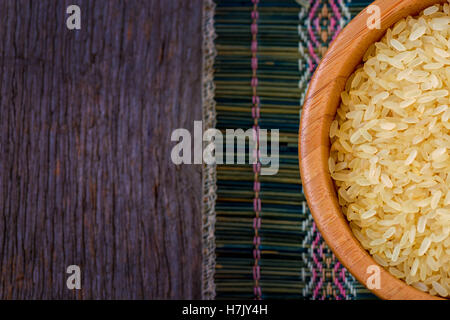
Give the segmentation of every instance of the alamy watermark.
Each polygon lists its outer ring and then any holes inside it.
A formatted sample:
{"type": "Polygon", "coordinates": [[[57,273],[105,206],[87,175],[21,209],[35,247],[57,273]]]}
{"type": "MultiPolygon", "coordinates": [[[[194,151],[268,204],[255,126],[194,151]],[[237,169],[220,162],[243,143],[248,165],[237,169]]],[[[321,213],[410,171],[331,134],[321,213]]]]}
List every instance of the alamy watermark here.
{"type": "Polygon", "coordinates": [[[367,24],[368,29],[381,29],[381,10],[379,6],[373,4],[367,7],[367,14],[369,14],[369,16],[366,21],[366,26],[367,24]]]}
{"type": "Polygon", "coordinates": [[[66,25],[69,30],[80,30],[81,28],[81,10],[79,6],[75,5],[71,5],[67,7],[66,12],[69,16],[68,16],[66,21],[66,25]]]}
{"type": "Polygon", "coordinates": [[[203,125],[202,121],[194,121],[194,132],[193,137],[188,129],[180,128],[173,131],[171,137],[171,142],[179,142],[172,148],[171,157],[173,164],[200,164],[204,163],[209,165],[216,164],[252,164],[261,165],[260,175],[274,175],[278,173],[279,165],[279,129],[273,129],[269,130],[251,128],[245,131],[242,129],[226,129],[224,133],[217,129],[209,129],[203,132],[203,125]]]}
{"type": "Polygon", "coordinates": [[[366,287],[372,290],[381,288],[381,270],[379,266],[377,265],[369,265],[367,268],[366,273],[369,275],[366,280],[366,287]]]}
{"type": "Polygon", "coordinates": [[[67,267],[66,273],[70,275],[67,279],[66,284],[67,288],[70,290],[80,290],[81,288],[81,268],[77,265],[71,265],[67,267]]]}

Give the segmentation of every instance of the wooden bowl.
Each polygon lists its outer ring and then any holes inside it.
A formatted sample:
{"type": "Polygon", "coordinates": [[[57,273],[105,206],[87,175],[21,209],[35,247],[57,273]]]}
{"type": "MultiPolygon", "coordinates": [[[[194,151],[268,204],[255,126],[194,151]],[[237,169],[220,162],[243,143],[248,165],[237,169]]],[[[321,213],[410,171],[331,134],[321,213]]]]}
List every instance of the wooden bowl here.
{"type": "MultiPolygon", "coordinates": [[[[401,19],[409,15],[415,15],[432,4],[445,2],[445,0],[379,0],[372,3],[381,9],[381,29],[368,29],[367,20],[373,12],[365,9],[347,25],[331,45],[312,78],[303,108],[299,135],[299,150],[301,177],[306,198],[315,221],[324,239],[340,261],[362,284],[366,285],[368,278],[373,274],[368,271],[369,266],[378,265],[368,252],[364,250],[351,231],[349,225],[340,208],[335,189],[328,170],[328,160],[330,151],[329,130],[340,101],[340,94],[344,88],[347,79],[361,61],[364,54],[370,44],[379,40],[384,34],[387,29],[401,19]]],[[[374,294],[383,299],[440,299],[429,294],[420,291],[393,276],[380,265],[380,289],[370,289],[374,294]]]]}

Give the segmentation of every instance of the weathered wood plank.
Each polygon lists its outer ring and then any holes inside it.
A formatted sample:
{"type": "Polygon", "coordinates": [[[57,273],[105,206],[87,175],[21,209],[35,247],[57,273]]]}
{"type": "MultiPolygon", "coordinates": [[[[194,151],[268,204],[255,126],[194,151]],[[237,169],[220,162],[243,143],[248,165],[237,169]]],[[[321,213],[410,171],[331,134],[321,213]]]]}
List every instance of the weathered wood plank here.
{"type": "Polygon", "coordinates": [[[63,298],[102,299],[200,298],[201,248],[200,230],[201,168],[193,166],[176,167],[170,160],[170,133],[177,127],[193,128],[193,121],[201,118],[201,0],[184,1],[170,0],[79,0],[75,1],[43,0],[2,0],[0,6],[0,299],[40,299],[63,298]],[[82,12],[82,31],[70,31],[65,27],[66,7],[71,4],[80,5],[82,12]],[[75,293],[66,288],[66,267],[73,263],[82,268],[82,290],[75,293]]]}

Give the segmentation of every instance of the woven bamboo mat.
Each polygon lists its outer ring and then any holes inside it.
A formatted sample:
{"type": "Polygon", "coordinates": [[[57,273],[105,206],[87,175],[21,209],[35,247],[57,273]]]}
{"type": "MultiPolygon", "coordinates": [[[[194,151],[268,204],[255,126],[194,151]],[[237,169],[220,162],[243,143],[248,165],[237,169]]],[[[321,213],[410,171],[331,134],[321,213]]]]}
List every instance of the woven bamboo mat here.
{"type": "Polygon", "coordinates": [[[215,206],[215,261],[208,266],[214,270],[213,285],[206,286],[212,291],[204,296],[222,299],[269,299],[277,298],[332,299],[364,299],[373,297],[363,286],[356,281],[334,256],[323,241],[312,219],[303,194],[299,174],[297,154],[297,137],[302,100],[311,76],[328,44],[354,15],[367,5],[369,1],[327,0],[215,0],[214,26],[216,34],[214,72],[216,125],[218,129],[250,129],[255,123],[255,117],[260,129],[280,129],[280,168],[278,174],[271,176],[258,176],[259,185],[255,184],[255,173],[252,165],[217,166],[215,174],[217,188],[215,206]],[[259,99],[259,114],[253,110],[259,99]]]}

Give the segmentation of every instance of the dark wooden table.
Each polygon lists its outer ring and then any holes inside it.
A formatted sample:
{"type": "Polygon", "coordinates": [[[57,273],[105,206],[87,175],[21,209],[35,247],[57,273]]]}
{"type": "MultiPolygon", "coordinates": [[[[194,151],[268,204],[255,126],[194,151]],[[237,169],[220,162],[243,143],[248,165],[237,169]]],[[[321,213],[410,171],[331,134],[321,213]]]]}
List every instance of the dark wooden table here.
{"type": "Polygon", "coordinates": [[[201,0],[1,0],[0,8],[0,299],[128,299],[200,298],[201,256],[201,168],[197,166],[176,166],[171,162],[170,153],[174,144],[169,141],[173,129],[182,127],[192,130],[194,120],[201,120],[201,0]],[[82,15],[81,31],[71,31],[66,28],[66,7],[72,4],[80,5],[82,15]],[[69,290],[66,286],[66,267],[73,264],[80,266],[82,273],[82,290],[69,290]]]}

